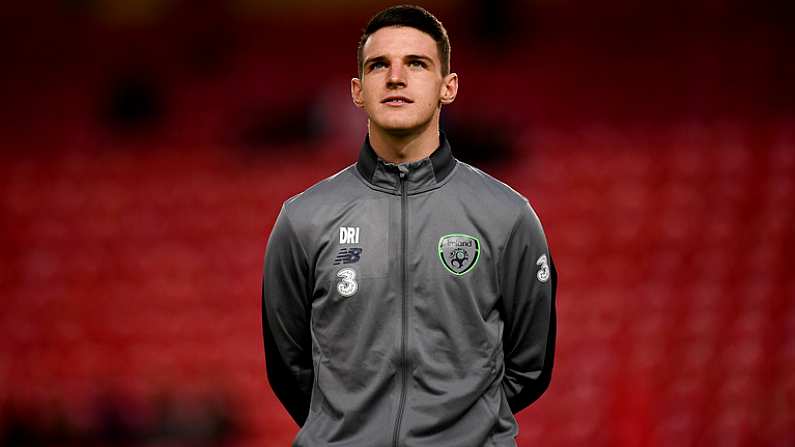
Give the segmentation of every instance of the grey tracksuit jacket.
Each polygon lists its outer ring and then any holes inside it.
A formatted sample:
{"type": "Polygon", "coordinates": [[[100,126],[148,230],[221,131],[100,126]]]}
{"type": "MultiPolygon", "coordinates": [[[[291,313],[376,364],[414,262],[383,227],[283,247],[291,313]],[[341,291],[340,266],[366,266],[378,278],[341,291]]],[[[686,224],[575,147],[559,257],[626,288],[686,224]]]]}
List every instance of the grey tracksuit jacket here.
{"type": "Polygon", "coordinates": [[[398,446],[469,447],[514,445],[518,429],[514,415],[543,394],[550,381],[554,353],[556,273],[539,220],[526,199],[506,185],[453,157],[443,133],[440,146],[427,159],[396,165],[379,159],[366,139],[357,163],[285,201],[267,244],[262,292],[263,326],[267,371],[272,389],[301,428],[293,446],[398,446]]]}

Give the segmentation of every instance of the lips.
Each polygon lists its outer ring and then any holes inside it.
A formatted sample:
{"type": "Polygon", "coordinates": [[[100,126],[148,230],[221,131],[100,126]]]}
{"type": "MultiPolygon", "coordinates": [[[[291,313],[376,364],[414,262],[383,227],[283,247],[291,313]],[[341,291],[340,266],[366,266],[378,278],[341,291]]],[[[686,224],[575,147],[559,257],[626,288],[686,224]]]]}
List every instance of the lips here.
{"type": "Polygon", "coordinates": [[[381,103],[389,105],[397,105],[413,103],[413,101],[405,96],[396,95],[392,95],[382,99],[381,103]]]}

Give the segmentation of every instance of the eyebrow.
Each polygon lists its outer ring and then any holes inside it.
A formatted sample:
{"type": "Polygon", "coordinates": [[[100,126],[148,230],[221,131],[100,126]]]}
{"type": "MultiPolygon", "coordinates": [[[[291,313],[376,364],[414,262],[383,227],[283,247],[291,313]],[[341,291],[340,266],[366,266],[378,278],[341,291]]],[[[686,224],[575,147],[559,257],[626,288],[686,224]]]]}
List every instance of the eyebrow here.
{"type": "Polygon", "coordinates": [[[384,56],[375,56],[377,57],[372,57],[365,60],[363,64],[363,66],[367,66],[372,63],[375,62],[386,62],[387,58],[384,56]]]}
{"type": "Polygon", "coordinates": [[[429,63],[429,64],[433,64],[433,60],[429,57],[424,55],[417,55],[411,54],[405,56],[405,59],[416,59],[423,60],[429,63]]]}
{"type": "MultiPolygon", "coordinates": [[[[404,55],[403,59],[412,60],[421,60],[425,61],[433,66],[433,60],[429,57],[424,55],[414,54],[404,55]]],[[[380,55],[382,56],[377,56],[369,58],[364,61],[363,66],[367,66],[374,62],[387,62],[388,60],[387,56],[380,55]]]]}

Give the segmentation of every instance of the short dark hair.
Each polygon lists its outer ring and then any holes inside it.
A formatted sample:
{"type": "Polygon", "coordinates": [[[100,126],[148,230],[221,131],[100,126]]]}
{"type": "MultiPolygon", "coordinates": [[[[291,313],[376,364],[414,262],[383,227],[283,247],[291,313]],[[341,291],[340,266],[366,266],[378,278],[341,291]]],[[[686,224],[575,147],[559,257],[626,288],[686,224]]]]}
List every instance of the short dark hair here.
{"type": "Polygon", "coordinates": [[[450,57],[451,47],[447,32],[441,22],[427,10],[419,6],[413,5],[396,5],[383,10],[372,17],[364,29],[359,41],[357,49],[357,63],[360,78],[363,72],[363,47],[368,38],[374,33],[382,28],[394,26],[402,26],[411,27],[430,35],[436,43],[441,63],[441,72],[444,77],[450,72],[450,57]]]}

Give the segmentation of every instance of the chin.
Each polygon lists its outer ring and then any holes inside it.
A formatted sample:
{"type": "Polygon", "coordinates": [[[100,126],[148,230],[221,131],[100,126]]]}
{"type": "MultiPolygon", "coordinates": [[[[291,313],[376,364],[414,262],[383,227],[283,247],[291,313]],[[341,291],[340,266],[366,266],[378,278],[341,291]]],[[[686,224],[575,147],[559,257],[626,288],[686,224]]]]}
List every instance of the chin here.
{"type": "Polygon", "coordinates": [[[398,119],[390,119],[382,121],[373,120],[374,124],[381,129],[386,132],[399,134],[402,133],[410,133],[418,129],[423,128],[428,121],[423,122],[418,120],[398,119]]]}
{"type": "Polygon", "coordinates": [[[392,123],[382,126],[380,126],[383,130],[391,132],[409,132],[414,129],[418,127],[415,123],[392,123]]]}

